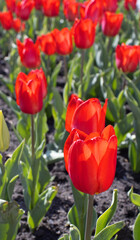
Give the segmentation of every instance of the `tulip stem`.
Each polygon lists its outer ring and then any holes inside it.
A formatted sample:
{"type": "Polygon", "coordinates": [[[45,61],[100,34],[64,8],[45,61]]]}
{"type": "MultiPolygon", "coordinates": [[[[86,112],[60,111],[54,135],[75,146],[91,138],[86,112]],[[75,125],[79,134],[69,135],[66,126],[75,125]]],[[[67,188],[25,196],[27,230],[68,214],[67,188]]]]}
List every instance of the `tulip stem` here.
{"type": "Polygon", "coordinates": [[[81,71],[80,75],[81,89],[81,96],[80,96],[82,99],[83,95],[83,69],[84,65],[85,53],[84,49],[82,49],[81,54],[81,71]]]}
{"type": "Polygon", "coordinates": [[[33,183],[32,187],[31,202],[31,208],[32,210],[34,206],[35,192],[36,177],[34,173],[36,172],[34,171],[35,165],[35,150],[34,148],[35,146],[34,147],[35,143],[34,126],[34,116],[32,113],[31,118],[31,132],[32,148],[32,164],[31,162],[32,170],[32,174],[33,180],[32,185],[33,183]]]}
{"type": "Polygon", "coordinates": [[[91,228],[93,213],[93,203],[94,197],[93,195],[89,195],[88,202],[87,214],[86,221],[85,237],[85,240],[91,240],[91,228]]]}
{"type": "Polygon", "coordinates": [[[66,57],[64,54],[63,58],[64,62],[64,69],[65,79],[65,83],[67,83],[68,85],[67,96],[69,97],[69,83],[67,75],[67,64],[66,57]]]}
{"type": "Polygon", "coordinates": [[[35,142],[34,129],[34,116],[32,113],[31,118],[31,130],[32,144],[32,164],[34,161],[34,156],[35,152],[34,147],[35,142]]]}
{"type": "Polygon", "coordinates": [[[48,54],[47,61],[47,73],[49,76],[50,70],[50,56],[48,54]]]}

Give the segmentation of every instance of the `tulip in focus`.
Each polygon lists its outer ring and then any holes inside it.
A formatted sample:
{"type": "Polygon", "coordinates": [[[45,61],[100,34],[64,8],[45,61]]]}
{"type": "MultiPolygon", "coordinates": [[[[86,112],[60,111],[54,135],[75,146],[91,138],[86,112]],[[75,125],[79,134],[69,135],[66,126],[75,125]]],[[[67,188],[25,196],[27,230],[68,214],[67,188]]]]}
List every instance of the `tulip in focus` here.
{"type": "Polygon", "coordinates": [[[27,0],[21,0],[23,1],[18,1],[16,7],[16,13],[17,17],[18,17],[25,21],[29,19],[32,9],[33,11],[34,5],[34,0],[29,0],[31,1],[27,0]]]}
{"type": "Polygon", "coordinates": [[[118,34],[121,27],[121,26],[123,19],[123,14],[121,13],[118,14],[110,12],[105,12],[104,16],[101,23],[102,30],[104,34],[105,35],[111,37],[113,37],[117,35],[118,34]]]}
{"type": "Polygon", "coordinates": [[[12,28],[13,18],[12,13],[9,11],[5,12],[0,12],[0,22],[2,26],[5,30],[10,30],[12,28]]]}
{"type": "Polygon", "coordinates": [[[17,77],[15,86],[16,98],[17,103],[19,106],[22,112],[29,114],[36,114],[36,113],[41,111],[43,106],[43,98],[46,96],[47,92],[46,88],[47,86],[46,78],[43,76],[45,76],[42,72],[42,70],[33,70],[35,71],[31,71],[28,75],[24,74],[26,73],[20,72],[17,77]]]}
{"type": "Polygon", "coordinates": [[[76,47],[81,49],[85,49],[89,48],[93,45],[95,37],[96,24],[90,19],[82,19],[78,20],[78,18],[75,22],[74,26],[73,27],[74,35],[74,39],[76,47]]]}
{"type": "Polygon", "coordinates": [[[0,109],[0,151],[2,152],[6,151],[9,147],[10,141],[10,137],[8,128],[3,115],[2,111],[0,109]]]}
{"type": "Polygon", "coordinates": [[[136,9],[136,4],[137,0],[125,0],[124,5],[125,9],[128,10],[130,9],[130,5],[132,9],[136,9]]]}
{"type": "Polygon", "coordinates": [[[48,17],[55,17],[59,15],[60,1],[61,0],[42,0],[43,8],[44,15],[48,17]]]}
{"type": "Polygon", "coordinates": [[[38,37],[37,39],[39,42],[39,46],[40,44],[41,49],[44,53],[48,55],[52,55],[56,53],[56,42],[53,34],[53,30],[52,32],[46,34],[38,37]]]}
{"type": "Polygon", "coordinates": [[[107,98],[103,107],[101,107],[100,101],[96,98],[92,98],[83,102],[77,95],[73,94],[72,94],[70,98],[69,103],[67,108],[65,126],[66,129],[69,133],[73,128],[79,129],[79,130],[84,132],[87,134],[89,134],[93,132],[97,132],[101,133],[103,130],[105,126],[105,118],[107,106],[107,100],[108,102],[107,98]]]}
{"type": "Polygon", "coordinates": [[[132,72],[134,72],[137,68],[139,61],[139,57],[137,49],[135,46],[125,45],[127,44],[122,43],[122,44],[117,46],[116,49],[116,64],[118,68],[118,69],[122,69],[122,71],[127,73],[132,72]]]}
{"type": "Polygon", "coordinates": [[[38,41],[34,44],[32,40],[33,39],[28,38],[24,40],[24,43],[22,43],[17,39],[16,41],[19,55],[22,63],[25,67],[30,68],[37,68],[41,63],[40,56],[39,45],[38,41]]]}
{"type": "Polygon", "coordinates": [[[112,184],[115,174],[116,169],[117,151],[117,138],[114,131],[113,127],[110,125],[103,129],[100,135],[98,132],[94,132],[88,135],[84,132],[74,129],[72,130],[65,143],[64,150],[64,156],[66,169],[68,172],[72,182],[76,189],[87,194],[93,195],[99,193],[106,191],[112,184]]]}

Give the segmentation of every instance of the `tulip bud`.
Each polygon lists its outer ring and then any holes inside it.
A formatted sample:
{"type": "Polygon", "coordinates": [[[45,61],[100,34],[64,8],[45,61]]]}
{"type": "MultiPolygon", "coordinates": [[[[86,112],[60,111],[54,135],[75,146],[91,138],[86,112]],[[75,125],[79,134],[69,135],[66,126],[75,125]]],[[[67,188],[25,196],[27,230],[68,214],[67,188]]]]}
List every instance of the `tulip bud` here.
{"type": "Polygon", "coordinates": [[[10,139],[9,131],[4,118],[2,111],[0,109],[0,151],[2,152],[6,151],[9,147],[10,139]]]}

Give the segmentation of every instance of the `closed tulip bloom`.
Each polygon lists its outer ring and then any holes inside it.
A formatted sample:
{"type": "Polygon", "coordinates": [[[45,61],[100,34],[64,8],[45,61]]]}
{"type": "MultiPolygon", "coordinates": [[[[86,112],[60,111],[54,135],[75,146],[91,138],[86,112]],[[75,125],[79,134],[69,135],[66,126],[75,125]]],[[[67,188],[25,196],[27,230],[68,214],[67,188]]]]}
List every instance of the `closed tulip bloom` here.
{"type": "Polygon", "coordinates": [[[90,18],[93,22],[96,22],[94,23],[100,22],[103,14],[103,3],[99,0],[91,0],[86,7],[85,12],[85,16],[86,18],[90,18]]]}
{"type": "Polygon", "coordinates": [[[75,188],[84,193],[92,195],[106,191],[112,184],[115,174],[116,169],[117,149],[117,137],[115,136],[115,132],[112,126],[110,125],[103,129],[101,134],[95,132],[88,135],[85,134],[76,129],[73,129],[65,143],[64,150],[64,154],[65,164],[70,177],[75,188]]]}
{"type": "Polygon", "coordinates": [[[33,39],[28,38],[24,40],[24,43],[21,43],[17,38],[16,44],[17,42],[18,51],[21,61],[24,66],[28,68],[34,68],[38,67],[41,63],[40,56],[39,46],[38,41],[34,44],[32,40],[33,39]]]}
{"type": "Polygon", "coordinates": [[[55,17],[59,15],[60,1],[61,0],[42,0],[43,8],[43,12],[45,16],[50,17],[55,17]]]}
{"type": "Polygon", "coordinates": [[[125,9],[128,10],[129,10],[131,6],[132,9],[136,9],[136,4],[137,0],[125,0],[124,5],[125,9]]]}
{"type": "Polygon", "coordinates": [[[67,20],[68,19],[70,21],[75,21],[76,18],[78,18],[78,13],[79,9],[77,8],[80,8],[79,3],[74,0],[64,0],[63,5],[64,10],[64,14],[67,20]]]}
{"type": "Polygon", "coordinates": [[[118,5],[118,0],[104,0],[104,11],[115,12],[116,12],[118,5]]]}
{"type": "Polygon", "coordinates": [[[6,4],[9,11],[14,12],[15,12],[16,6],[16,0],[6,0],[6,4]]]}
{"type": "Polygon", "coordinates": [[[23,22],[21,22],[20,18],[15,18],[17,19],[13,19],[13,22],[12,27],[16,32],[20,32],[25,30],[25,23],[23,22]]]}
{"type": "Polygon", "coordinates": [[[72,39],[72,35],[71,31],[67,28],[64,28],[60,31],[56,29],[57,33],[58,34],[53,34],[55,35],[56,47],[56,52],[61,55],[66,55],[71,53],[73,49],[72,39]]]}
{"type": "Polygon", "coordinates": [[[41,48],[41,49],[44,53],[48,55],[52,55],[56,53],[56,44],[55,39],[52,32],[48,33],[45,35],[40,36],[37,38],[39,42],[39,44],[41,48]]]}
{"type": "Polygon", "coordinates": [[[2,152],[6,151],[9,147],[10,141],[10,136],[8,128],[3,115],[2,111],[0,109],[0,151],[2,152]]]}
{"type": "Polygon", "coordinates": [[[92,98],[85,101],[83,101],[75,95],[71,95],[73,96],[71,97],[67,108],[65,126],[66,130],[69,132],[74,128],[79,129],[79,130],[84,132],[87,134],[89,134],[93,132],[97,132],[101,133],[105,126],[105,118],[107,106],[107,100],[108,102],[107,98],[103,107],[101,107],[101,104],[99,100],[95,98],[92,98]]]}
{"type": "Polygon", "coordinates": [[[19,106],[22,112],[29,114],[34,114],[41,111],[41,110],[43,106],[43,96],[42,85],[42,81],[40,80],[35,72],[29,73],[28,75],[24,74],[26,73],[20,72],[17,77],[15,86],[16,98],[17,103],[19,106]]]}
{"type": "Polygon", "coordinates": [[[127,73],[128,72],[134,72],[136,69],[138,65],[139,61],[138,52],[135,46],[125,45],[127,44],[122,43],[122,44],[117,46],[116,49],[116,64],[119,69],[122,69],[122,71],[127,73]]]}
{"type": "Polygon", "coordinates": [[[30,0],[21,0],[23,1],[18,1],[16,7],[16,15],[20,18],[25,21],[29,19],[31,12],[34,7],[34,1],[32,0],[28,1],[30,0]]]}
{"type": "Polygon", "coordinates": [[[118,14],[109,12],[105,12],[104,16],[101,23],[102,30],[104,34],[105,35],[111,37],[113,37],[117,35],[118,34],[121,27],[121,26],[123,19],[123,14],[121,13],[118,14]]]}
{"type": "Polygon", "coordinates": [[[10,30],[12,28],[13,18],[12,13],[9,11],[5,12],[0,12],[0,22],[2,26],[5,30],[10,30]]]}
{"type": "Polygon", "coordinates": [[[82,49],[90,48],[93,45],[95,37],[96,23],[95,25],[91,19],[82,19],[78,20],[77,18],[77,21],[75,23],[73,29],[74,27],[74,39],[76,47],[82,49]]]}
{"type": "Polygon", "coordinates": [[[35,8],[38,10],[40,10],[42,7],[42,0],[34,0],[35,4],[35,8]]]}

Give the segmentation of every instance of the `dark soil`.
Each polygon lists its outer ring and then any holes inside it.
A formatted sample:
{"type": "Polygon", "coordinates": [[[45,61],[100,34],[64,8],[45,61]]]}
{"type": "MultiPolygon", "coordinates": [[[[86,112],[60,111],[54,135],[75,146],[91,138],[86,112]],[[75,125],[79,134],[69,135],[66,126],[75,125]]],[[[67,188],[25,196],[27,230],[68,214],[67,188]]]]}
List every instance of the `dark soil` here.
{"type": "MultiPolygon", "coordinates": [[[[52,184],[59,187],[58,193],[53,202],[51,207],[44,218],[42,222],[38,228],[35,233],[31,233],[29,228],[27,224],[27,213],[26,208],[24,202],[23,194],[23,190],[19,179],[16,184],[13,196],[13,200],[17,201],[20,206],[25,210],[25,214],[23,216],[21,220],[21,225],[17,235],[16,240],[34,240],[32,239],[41,240],[57,240],[63,233],[67,233],[69,230],[69,225],[67,217],[67,213],[72,206],[74,202],[68,175],[65,169],[64,163],[65,162],[61,161],[49,166],[50,174],[55,177],[52,184]]],[[[135,192],[140,194],[140,174],[134,174],[131,169],[130,164],[127,158],[127,150],[122,151],[118,151],[118,159],[117,164],[116,175],[113,184],[109,190],[101,194],[95,196],[94,204],[98,215],[102,214],[110,205],[111,203],[113,189],[118,189],[118,205],[117,210],[112,222],[115,222],[123,220],[125,222],[125,226],[118,234],[118,240],[129,240],[133,239],[132,233],[134,222],[138,213],[137,207],[132,204],[128,198],[127,193],[133,185],[135,192]]],[[[0,99],[0,109],[2,109],[9,129],[11,138],[10,145],[9,149],[2,155],[5,159],[12,154],[14,150],[19,144],[16,138],[12,129],[12,125],[16,126],[16,118],[11,109],[6,105],[2,99],[0,99]]],[[[0,74],[5,74],[5,66],[2,62],[0,69],[0,74]]],[[[1,85],[0,90],[5,92],[8,96],[8,92],[5,87],[1,85]]],[[[50,131],[48,139],[53,139],[52,133],[54,132],[50,131]]],[[[50,127],[52,130],[52,125],[50,121],[49,122],[50,127]]]]}

